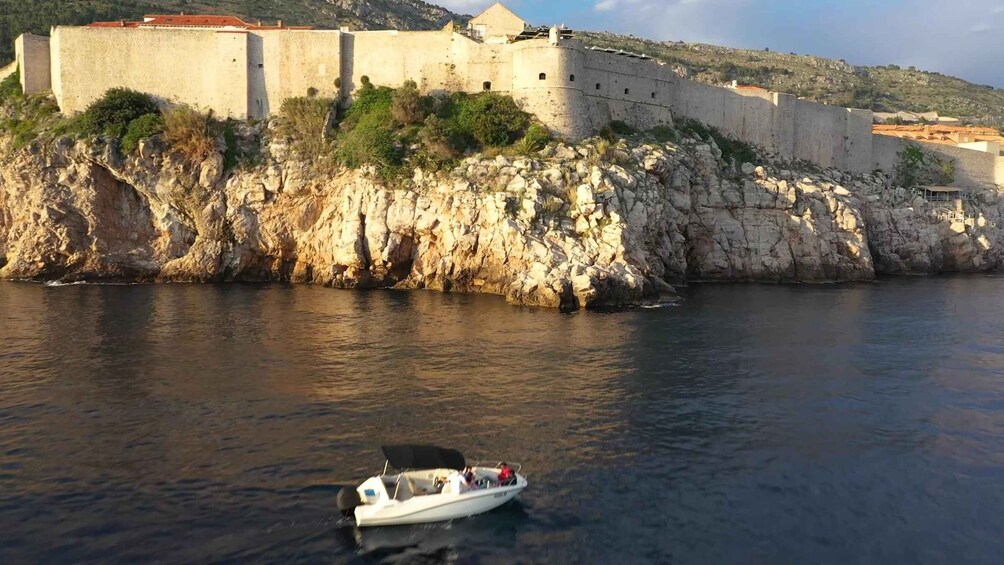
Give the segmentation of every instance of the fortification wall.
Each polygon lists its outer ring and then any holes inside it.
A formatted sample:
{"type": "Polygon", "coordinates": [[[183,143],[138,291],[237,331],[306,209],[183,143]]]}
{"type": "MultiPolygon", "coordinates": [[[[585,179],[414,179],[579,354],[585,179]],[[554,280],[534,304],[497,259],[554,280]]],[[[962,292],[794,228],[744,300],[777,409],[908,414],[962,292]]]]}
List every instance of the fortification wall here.
{"type": "Polygon", "coordinates": [[[19,67],[17,60],[16,59],[1,69],[0,70],[0,80],[4,79],[15,73],[19,67]]]}
{"type": "MultiPolygon", "coordinates": [[[[478,92],[486,90],[508,92],[512,90],[514,78],[513,53],[502,44],[491,44],[479,43],[459,34],[452,34],[450,49],[451,73],[450,82],[462,84],[464,92],[478,92]]],[[[430,83],[428,86],[437,90],[444,90],[444,85],[434,85],[430,83]]]]}
{"type": "Polygon", "coordinates": [[[846,157],[844,145],[844,138],[847,127],[847,109],[802,101],[795,101],[795,121],[794,158],[806,160],[827,167],[846,168],[846,157]]]}
{"type": "Polygon", "coordinates": [[[362,85],[361,77],[368,76],[372,83],[381,86],[397,87],[407,80],[415,80],[423,92],[430,92],[438,89],[454,91],[462,90],[463,82],[457,74],[451,55],[452,32],[415,32],[379,31],[351,33],[344,34],[342,66],[346,92],[353,91],[362,85]]]}
{"type": "Polygon", "coordinates": [[[874,167],[892,175],[899,160],[899,153],[910,145],[920,146],[924,151],[954,162],[955,168],[955,180],[951,186],[966,187],[982,187],[1004,185],[1004,158],[989,153],[967,149],[949,145],[934,144],[880,135],[874,135],[873,154],[874,167]]]}
{"type": "MultiPolygon", "coordinates": [[[[210,30],[58,27],[51,39],[27,35],[17,39],[17,59],[26,93],[51,89],[64,113],[80,112],[111,87],[125,87],[147,92],[166,101],[187,103],[225,116],[261,118],[276,112],[287,97],[306,95],[312,87],[320,96],[346,95],[358,88],[366,74],[374,84],[397,87],[412,78],[424,93],[489,90],[509,93],[558,134],[573,139],[589,136],[614,119],[642,129],[673,122],[674,114],[703,122],[741,140],[762,146],[784,158],[803,159],[820,165],[858,172],[879,168],[891,173],[902,145],[897,139],[871,135],[871,112],[827,106],[776,93],[740,92],[678,78],[667,65],[583,48],[577,41],[538,39],[509,44],[485,44],[447,30],[428,32],[356,32],[281,30],[222,32],[210,30]]],[[[1004,157],[961,148],[924,144],[927,149],[956,161],[957,185],[1004,183],[1004,157]]]]}
{"type": "Polygon", "coordinates": [[[20,79],[24,94],[35,94],[49,91],[52,87],[51,76],[50,47],[50,38],[28,34],[23,34],[15,40],[15,51],[17,66],[21,72],[20,79]]]}
{"type": "Polygon", "coordinates": [[[485,90],[511,92],[513,81],[513,51],[508,45],[480,43],[462,35],[445,30],[429,32],[376,31],[343,34],[342,59],[343,94],[348,94],[360,87],[362,76],[368,76],[373,84],[381,86],[399,87],[407,80],[414,80],[423,93],[480,92],[485,90]]]}
{"type": "Polygon", "coordinates": [[[675,87],[675,77],[668,68],[645,61],[598,51],[584,50],[583,67],[576,78],[586,99],[588,126],[591,133],[613,120],[619,120],[639,129],[647,129],[659,125],[673,125],[673,117],[670,105],[675,87]]]}
{"type": "Polygon", "coordinates": [[[316,89],[318,97],[338,97],[341,89],[335,85],[342,72],[342,33],[337,31],[266,30],[248,33],[248,106],[251,116],[261,118],[278,111],[284,100],[291,97],[306,96],[309,88],[316,89]]]}
{"type": "Polygon", "coordinates": [[[775,109],[773,114],[772,129],[773,143],[767,147],[772,148],[782,159],[793,159],[795,151],[795,130],[796,126],[795,115],[795,104],[797,100],[796,96],[779,93],[773,93],[772,99],[775,109]]]}
{"type": "Polygon", "coordinates": [[[584,52],[571,45],[551,45],[547,41],[536,40],[523,42],[513,46],[513,71],[512,94],[523,106],[525,110],[534,114],[558,135],[575,139],[588,136],[595,130],[585,98],[580,86],[584,71],[584,52]]]}
{"type": "Polygon", "coordinates": [[[213,109],[218,115],[232,117],[248,117],[248,41],[246,33],[188,29],[168,30],[68,27],[54,29],[54,93],[63,113],[80,112],[110,88],[125,87],[148,93],[165,101],[186,103],[200,108],[213,109]]]}
{"type": "Polygon", "coordinates": [[[744,95],[728,89],[708,85],[684,79],[678,79],[675,84],[675,90],[671,102],[673,110],[679,115],[702,122],[738,139],[760,145],[774,152],[781,152],[782,147],[790,145],[782,135],[782,131],[793,129],[793,112],[788,114],[792,122],[787,129],[782,129],[775,97],[771,95],[744,95]]]}
{"type": "Polygon", "coordinates": [[[872,160],[874,136],[872,132],[873,114],[870,110],[852,109],[847,109],[847,126],[844,141],[844,145],[846,156],[846,170],[859,173],[864,173],[873,171],[872,160]]]}

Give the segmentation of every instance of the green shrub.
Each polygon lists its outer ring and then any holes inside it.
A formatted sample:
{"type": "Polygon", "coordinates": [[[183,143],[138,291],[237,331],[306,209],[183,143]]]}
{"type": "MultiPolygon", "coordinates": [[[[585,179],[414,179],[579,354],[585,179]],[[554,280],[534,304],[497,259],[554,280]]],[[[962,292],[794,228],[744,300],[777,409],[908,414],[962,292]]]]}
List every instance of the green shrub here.
{"type": "Polygon", "coordinates": [[[509,145],[518,139],[529,125],[530,117],[526,112],[522,111],[512,98],[494,93],[482,93],[471,96],[455,96],[453,103],[455,107],[455,123],[462,133],[468,135],[481,145],[499,147],[509,145]]]}
{"type": "Polygon", "coordinates": [[[121,151],[125,154],[131,153],[138,147],[139,141],[161,133],[164,128],[164,119],[160,113],[150,113],[139,117],[129,123],[121,142],[121,151]]]}
{"type": "Polygon", "coordinates": [[[356,92],[354,101],[345,113],[342,123],[343,128],[350,129],[365,116],[379,115],[389,126],[393,120],[391,113],[391,108],[393,100],[394,90],[386,87],[376,87],[368,83],[356,92]]]}
{"type": "Polygon", "coordinates": [[[527,130],[524,136],[517,143],[515,148],[518,153],[527,154],[539,151],[545,147],[547,143],[553,139],[550,130],[546,127],[540,124],[532,124],[527,130]]]}
{"type": "Polygon", "coordinates": [[[719,148],[725,161],[740,164],[748,162],[753,164],[759,160],[759,156],[755,146],[726,135],[716,128],[691,119],[682,119],[678,125],[681,131],[688,133],[692,137],[696,137],[705,141],[713,141],[719,148]]]}
{"type": "Polygon", "coordinates": [[[18,98],[12,100],[12,111],[10,116],[0,121],[0,129],[12,135],[14,148],[21,148],[38,138],[40,133],[57,126],[62,121],[59,114],[59,108],[51,97],[40,95],[31,95],[18,98]]]}
{"type": "Polygon", "coordinates": [[[422,123],[431,112],[431,100],[419,94],[417,83],[411,80],[407,80],[402,87],[395,90],[392,97],[391,114],[396,122],[403,125],[422,123]]]}
{"type": "Polygon", "coordinates": [[[659,125],[650,129],[647,133],[657,141],[661,143],[674,142],[679,141],[679,133],[671,127],[663,125],[659,125]]]}
{"type": "Polygon", "coordinates": [[[918,145],[910,144],[898,153],[898,159],[894,169],[894,181],[897,185],[909,188],[914,186],[931,185],[948,185],[955,181],[955,161],[950,159],[942,159],[935,155],[926,151],[918,145]]]}
{"type": "Polygon", "coordinates": [[[175,150],[179,152],[191,163],[197,163],[203,161],[216,151],[216,136],[211,113],[203,114],[188,106],[182,105],[171,108],[164,115],[164,140],[175,150]]]}
{"type": "Polygon", "coordinates": [[[435,115],[431,115],[424,121],[424,126],[418,136],[423,150],[426,155],[436,161],[441,162],[451,160],[458,156],[457,144],[452,130],[447,122],[435,115]]]}
{"type": "Polygon", "coordinates": [[[224,158],[224,170],[229,171],[238,165],[240,151],[239,142],[236,135],[232,121],[228,120],[225,124],[223,130],[223,137],[225,145],[224,158]]]}
{"type": "Polygon", "coordinates": [[[284,100],[280,111],[279,132],[293,140],[293,149],[305,157],[315,158],[329,151],[330,147],[330,128],[331,116],[335,106],[335,100],[328,98],[307,98],[297,97],[284,100]]]}
{"type": "Polygon", "coordinates": [[[151,96],[133,90],[122,88],[114,88],[107,91],[102,97],[90,104],[83,114],[82,125],[85,132],[92,135],[98,135],[105,134],[119,137],[124,134],[129,123],[144,115],[158,112],[158,106],[151,96]]]}
{"type": "Polygon", "coordinates": [[[627,124],[626,122],[618,120],[610,121],[609,127],[612,133],[618,136],[628,136],[637,134],[638,130],[627,124]]]}
{"type": "Polygon", "coordinates": [[[337,160],[348,168],[357,168],[364,165],[374,165],[382,175],[390,175],[401,163],[402,156],[393,131],[380,114],[371,114],[360,119],[353,128],[339,137],[335,153],[337,160]]]}
{"type": "Polygon", "coordinates": [[[22,87],[20,81],[20,73],[18,69],[17,71],[0,81],[0,102],[6,102],[21,97],[23,93],[22,87]]]}

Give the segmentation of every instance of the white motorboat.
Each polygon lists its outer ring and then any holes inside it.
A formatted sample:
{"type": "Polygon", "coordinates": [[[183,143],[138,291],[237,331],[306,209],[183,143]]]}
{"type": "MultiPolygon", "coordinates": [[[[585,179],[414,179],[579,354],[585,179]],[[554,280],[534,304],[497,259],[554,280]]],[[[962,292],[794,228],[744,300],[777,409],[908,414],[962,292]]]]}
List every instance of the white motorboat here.
{"type": "Polygon", "coordinates": [[[337,495],[338,508],[344,515],[355,518],[356,525],[361,527],[429,523],[469,517],[492,510],[512,500],[527,487],[526,478],[519,473],[521,466],[513,463],[511,479],[500,482],[498,477],[503,463],[491,467],[478,465],[472,466],[474,481],[470,484],[456,476],[467,466],[464,456],[456,450],[424,445],[396,445],[381,447],[387,460],[382,473],[369,478],[355,488],[343,488],[337,495]],[[396,473],[388,473],[389,468],[395,469],[396,473]]]}

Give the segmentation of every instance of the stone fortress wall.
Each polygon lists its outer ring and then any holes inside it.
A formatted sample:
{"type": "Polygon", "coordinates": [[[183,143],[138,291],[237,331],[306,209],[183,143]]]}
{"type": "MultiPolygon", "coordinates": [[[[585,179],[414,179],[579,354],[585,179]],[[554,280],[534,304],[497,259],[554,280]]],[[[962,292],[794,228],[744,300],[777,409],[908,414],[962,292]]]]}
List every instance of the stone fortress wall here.
{"type": "MultiPolygon", "coordinates": [[[[149,93],[167,102],[190,104],[229,117],[260,119],[278,111],[284,99],[308,93],[349,99],[367,75],[374,84],[395,87],[414,79],[424,93],[491,90],[510,94],[557,134],[575,140],[592,135],[614,119],[644,129],[673,122],[674,115],[698,120],[736,138],[765,147],[782,158],[797,159],[853,172],[893,171],[899,151],[909,142],[871,134],[872,112],[829,106],[802,100],[786,94],[720,88],[680,78],[668,66],[652,60],[589,49],[553,28],[548,36],[515,41],[479,40],[451,29],[423,32],[383,31],[348,32],[283,28],[238,29],[137,27],[55,27],[49,38],[24,34],[16,42],[17,60],[25,93],[52,91],[63,112],[80,112],[111,87],[127,87],[149,93]]],[[[927,150],[956,160],[957,186],[1004,184],[1004,158],[980,151],[922,143],[927,150]]],[[[499,17],[508,18],[511,13],[495,6],[499,17]]]]}

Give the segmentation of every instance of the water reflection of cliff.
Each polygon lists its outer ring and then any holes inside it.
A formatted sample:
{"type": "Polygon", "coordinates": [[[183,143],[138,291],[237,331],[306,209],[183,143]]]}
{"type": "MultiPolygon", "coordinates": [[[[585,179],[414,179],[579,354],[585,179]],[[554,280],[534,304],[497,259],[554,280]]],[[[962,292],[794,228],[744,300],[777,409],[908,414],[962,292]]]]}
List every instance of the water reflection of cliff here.
{"type": "MultiPolygon", "coordinates": [[[[4,287],[6,300],[32,305],[3,329],[8,342],[38,349],[22,352],[29,360],[10,368],[23,377],[35,363],[41,372],[25,383],[23,403],[42,403],[62,416],[40,420],[34,433],[61,452],[60,457],[80,460],[97,469],[110,465],[144,483],[185,472],[209,480],[235,472],[257,473],[281,465],[283,458],[304,457],[295,447],[284,453],[283,446],[311,446],[318,451],[309,467],[353,475],[381,464],[377,446],[387,441],[428,441],[456,445],[475,457],[516,457],[529,464],[558,460],[571,464],[603,454],[600,447],[622,427],[616,381],[631,371],[623,352],[634,336],[628,318],[595,314],[561,316],[549,311],[511,308],[496,298],[384,292],[354,293],[315,288],[240,286],[216,287],[177,286],[79,287],[48,288],[24,285],[4,287]],[[193,469],[220,450],[231,450],[228,468],[193,469]],[[526,437],[532,437],[545,453],[526,453],[526,437]]],[[[38,475],[58,474],[57,468],[38,475]]]]}
{"type": "Polygon", "coordinates": [[[489,457],[518,456],[532,460],[538,456],[521,448],[529,435],[537,439],[542,450],[564,452],[568,463],[597,455],[591,448],[602,443],[604,432],[616,433],[622,422],[619,417],[616,381],[632,369],[624,364],[624,350],[632,338],[632,325],[623,317],[588,314],[561,317],[542,310],[514,309],[494,298],[461,296],[440,297],[426,294],[358,294],[320,302],[307,292],[296,308],[299,316],[312,318],[302,331],[293,330],[287,343],[296,343],[315,372],[300,382],[309,389],[313,397],[329,403],[338,411],[339,436],[361,446],[374,446],[381,441],[426,441],[457,445],[473,456],[489,457]]]}

